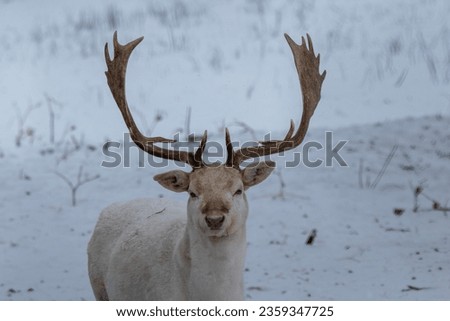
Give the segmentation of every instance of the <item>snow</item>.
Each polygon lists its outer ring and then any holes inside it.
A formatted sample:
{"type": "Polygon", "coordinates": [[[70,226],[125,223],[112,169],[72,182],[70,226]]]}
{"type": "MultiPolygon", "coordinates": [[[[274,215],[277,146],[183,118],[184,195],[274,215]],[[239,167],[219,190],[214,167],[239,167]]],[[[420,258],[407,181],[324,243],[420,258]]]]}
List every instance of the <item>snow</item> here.
{"type": "MultiPolygon", "coordinates": [[[[121,43],[145,35],[145,39],[131,56],[127,80],[127,95],[138,123],[146,131],[153,129],[155,115],[160,112],[164,119],[154,127],[155,134],[169,137],[184,127],[186,107],[192,107],[191,129],[198,133],[207,128],[213,141],[223,142],[223,125],[230,126],[232,137],[243,141],[251,137],[232,122],[244,121],[261,139],[267,131],[282,136],[291,118],[300,118],[300,92],[291,54],[282,36],[285,31],[298,41],[301,34],[310,33],[327,72],[322,97],[306,140],[324,143],[325,132],[332,131],[334,144],[341,140],[349,141],[340,152],[347,165],[285,168],[285,159],[292,159],[292,153],[277,158],[277,171],[267,181],[249,191],[248,249],[245,276],[246,298],[254,300],[450,300],[450,219],[447,212],[432,210],[433,203],[427,196],[448,208],[450,171],[449,40],[448,1],[399,0],[383,3],[379,1],[198,1],[187,4],[180,1],[58,1],[0,0],[0,75],[1,112],[0,134],[0,300],[93,300],[86,268],[86,246],[100,210],[112,202],[148,196],[160,196],[186,200],[187,196],[165,191],[151,179],[168,168],[139,167],[135,147],[130,167],[102,168],[102,146],[107,140],[122,141],[125,127],[105,82],[103,48],[117,28],[121,43]],[[72,206],[69,186],[56,172],[75,182],[81,165],[85,175],[100,177],[79,187],[76,205],[72,206]],[[373,183],[395,145],[395,154],[375,188],[366,185],[373,183]],[[55,113],[55,143],[49,142],[49,105],[55,113]],[[414,188],[422,186],[418,210],[414,212],[414,188]],[[304,243],[313,229],[318,233],[311,246],[304,243]],[[16,145],[20,128],[29,134],[19,135],[21,146],[16,145]],[[404,210],[401,215],[394,214],[394,209],[404,210]]],[[[324,158],[324,150],[313,151],[309,159],[324,158]]]]}

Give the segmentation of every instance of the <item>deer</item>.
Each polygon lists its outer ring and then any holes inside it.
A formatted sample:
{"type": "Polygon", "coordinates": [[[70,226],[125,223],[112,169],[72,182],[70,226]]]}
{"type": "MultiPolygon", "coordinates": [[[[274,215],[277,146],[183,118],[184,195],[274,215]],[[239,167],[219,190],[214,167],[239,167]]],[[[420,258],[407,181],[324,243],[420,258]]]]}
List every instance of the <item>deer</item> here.
{"type": "Polygon", "coordinates": [[[300,46],[285,33],[285,37],[292,52],[300,83],[303,103],[302,117],[296,131],[293,119],[283,140],[265,140],[252,145],[235,149],[231,141],[229,130],[225,127],[226,161],[222,164],[208,164],[204,161],[203,156],[207,140],[207,131],[205,131],[197,148],[191,151],[171,148],[174,140],[161,137],[147,137],[138,129],[126,100],[125,83],[127,66],[130,55],[143,38],[139,38],[124,45],[118,43],[117,30],[113,36],[114,58],[110,56],[107,42],[105,46],[106,74],[108,85],[132,139],[137,146],[154,157],[180,162],[191,168],[190,173],[178,169],[155,175],[154,180],[168,190],[179,193],[184,192],[188,194],[187,205],[164,198],[139,199],[109,206],[101,212],[88,245],[88,269],[90,281],[96,300],[244,300],[244,276],[246,249],[246,222],[250,211],[245,191],[265,180],[275,168],[275,162],[260,159],[265,156],[279,153],[298,147],[305,138],[311,118],[320,100],[322,84],[327,72],[319,72],[320,54],[316,56],[310,36],[303,37],[300,46]]]}

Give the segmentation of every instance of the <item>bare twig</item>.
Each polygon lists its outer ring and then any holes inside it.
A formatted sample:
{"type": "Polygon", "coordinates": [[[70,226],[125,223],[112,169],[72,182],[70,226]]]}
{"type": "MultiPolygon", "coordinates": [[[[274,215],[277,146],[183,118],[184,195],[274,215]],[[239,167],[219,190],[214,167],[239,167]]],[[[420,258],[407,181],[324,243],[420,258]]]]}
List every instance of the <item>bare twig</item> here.
{"type": "Polygon", "coordinates": [[[440,211],[445,213],[443,214],[447,215],[449,211],[450,213],[450,207],[446,206],[442,206],[440,202],[431,197],[424,192],[424,188],[423,183],[419,183],[416,187],[414,187],[410,184],[411,187],[413,191],[414,201],[413,212],[418,212],[419,210],[422,212],[440,211]],[[429,208],[420,209],[419,202],[419,196],[421,195],[426,199],[432,203],[431,207],[429,208]]]}
{"type": "Polygon", "coordinates": [[[57,100],[53,97],[49,95],[46,93],[44,93],[49,113],[49,140],[51,144],[55,144],[55,112],[53,107],[54,105],[59,107],[63,107],[62,103],[57,100]]]}
{"type": "Polygon", "coordinates": [[[315,239],[317,235],[317,230],[315,229],[313,229],[308,236],[306,241],[306,245],[311,245],[313,244],[315,239]]]}
{"type": "Polygon", "coordinates": [[[76,135],[71,135],[69,140],[68,138],[66,142],[65,141],[62,148],[62,152],[60,156],[57,157],[57,163],[58,165],[61,161],[66,160],[70,157],[69,156],[76,152],[80,150],[84,143],[84,136],[82,135],[78,138],[74,136],[76,135]]]}
{"type": "Polygon", "coordinates": [[[385,228],[385,231],[388,232],[398,232],[405,233],[410,232],[410,229],[406,228],[393,228],[389,227],[391,228],[385,228]]]}
{"type": "Polygon", "coordinates": [[[203,138],[200,134],[200,136],[197,135],[193,132],[191,132],[191,122],[192,110],[191,106],[187,106],[186,109],[184,128],[179,128],[179,131],[184,134],[184,141],[189,143],[198,142],[203,138]]]}
{"type": "Polygon", "coordinates": [[[236,120],[229,125],[232,126],[236,126],[242,128],[241,134],[242,133],[249,133],[254,141],[258,141],[258,139],[254,129],[246,123],[242,121],[238,121],[236,120]]]}
{"type": "Polygon", "coordinates": [[[398,149],[398,145],[394,145],[386,159],[381,169],[375,179],[370,186],[370,189],[375,189],[379,182],[383,176],[392,159],[395,154],[396,150],[398,149]]]}
{"type": "Polygon", "coordinates": [[[407,288],[400,290],[403,292],[414,291],[418,291],[430,289],[430,287],[418,287],[410,285],[407,285],[407,288]]]}
{"type": "Polygon", "coordinates": [[[364,169],[364,161],[361,157],[359,164],[358,177],[358,182],[360,189],[363,189],[364,187],[363,179],[364,169]]]}
{"type": "Polygon", "coordinates": [[[414,201],[413,212],[417,212],[419,208],[418,197],[422,191],[423,189],[424,188],[420,185],[413,189],[414,191],[414,201]]]}
{"type": "Polygon", "coordinates": [[[283,178],[282,173],[280,170],[276,170],[278,171],[275,171],[275,174],[279,179],[280,186],[279,191],[276,195],[273,196],[273,199],[278,199],[285,200],[285,189],[286,185],[283,178]]]}
{"type": "Polygon", "coordinates": [[[149,135],[151,135],[156,127],[157,123],[161,122],[163,119],[165,115],[165,113],[159,110],[158,110],[155,115],[151,123],[150,128],[148,134],[149,135]]]}
{"type": "Polygon", "coordinates": [[[79,169],[77,177],[76,182],[74,182],[68,178],[68,177],[57,171],[55,171],[55,174],[59,177],[68,185],[71,190],[71,192],[72,206],[76,206],[77,201],[76,200],[76,194],[78,189],[83,185],[94,180],[99,178],[101,176],[99,175],[89,176],[86,174],[83,175],[83,166],[80,166],[79,169]]]}
{"type": "Polygon", "coordinates": [[[151,135],[154,130],[156,127],[157,123],[163,120],[164,116],[165,116],[163,111],[158,110],[150,123],[147,122],[145,114],[140,110],[136,108],[134,108],[133,112],[137,114],[141,120],[142,121],[144,130],[147,135],[151,135]]]}
{"type": "Polygon", "coordinates": [[[448,215],[448,212],[450,212],[450,207],[439,207],[435,208],[430,208],[417,210],[420,212],[431,212],[435,211],[442,212],[446,215],[448,215]]]}
{"type": "Polygon", "coordinates": [[[67,137],[70,133],[74,133],[77,129],[75,125],[71,124],[73,125],[66,124],[65,128],[61,135],[61,136],[56,143],[56,145],[62,145],[66,143],[67,143],[67,137]]]}
{"type": "Polygon", "coordinates": [[[34,133],[34,129],[30,127],[26,128],[25,129],[25,124],[31,112],[41,106],[41,102],[36,102],[38,103],[30,104],[23,113],[19,110],[21,109],[16,109],[17,118],[18,122],[18,131],[16,135],[15,141],[16,147],[20,147],[24,138],[27,137],[33,138],[34,133]]]}
{"type": "Polygon", "coordinates": [[[191,135],[190,127],[191,119],[191,113],[192,111],[190,106],[189,105],[186,109],[185,129],[185,140],[190,142],[194,140],[193,137],[194,139],[193,135],[191,135]]]}

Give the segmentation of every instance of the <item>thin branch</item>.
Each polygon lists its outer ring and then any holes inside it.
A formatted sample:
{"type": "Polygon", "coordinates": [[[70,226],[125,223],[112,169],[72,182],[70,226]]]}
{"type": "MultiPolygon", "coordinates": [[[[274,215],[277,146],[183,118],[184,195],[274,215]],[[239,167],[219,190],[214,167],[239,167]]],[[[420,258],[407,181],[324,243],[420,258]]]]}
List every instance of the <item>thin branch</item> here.
{"type": "Polygon", "coordinates": [[[258,139],[255,130],[250,126],[246,123],[242,121],[238,121],[236,120],[229,125],[232,126],[236,126],[242,128],[241,134],[242,133],[249,133],[254,141],[258,141],[258,139]]]}
{"type": "Polygon", "coordinates": [[[16,135],[15,142],[17,147],[20,147],[23,139],[27,136],[32,136],[33,132],[32,128],[25,129],[25,124],[29,116],[33,110],[40,108],[41,104],[41,102],[36,103],[28,105],[27,109],[22,113],[20,109],[18,108],[17,107],[16,112],[18,123],[18,131],[16,135]]]}
{"type": "Polygon", "coordinates": [[[143,125],[144,131],[147,135],[152,135],[153,132],[158,122],[162,120],[164,116],[163,112],[162,112],[158,110],[150,123],[148,121],[147,123],[147,118],[145,114],[140,110],[137,108],[133,108],[133,112],[137,114],[139,116],[140,120],[140,121],[143,125]]]}
{"type": "Polygon", "coordinates": [[[71,135],[69,139],[65,142],[64,141],[64,146],[62,147],[62,151],[61,155],[56,158],[57,164],[64,160],[67,160],[70,155],[71,155],[80,149],[84,143],[84,139],[83,135],[78,139],[73,135],[71,135]]]}
{"type": "Polygon", "coordinates": [[[55,174],[65,181],[72,190],[74,189],[74,185],[71,180],[59,172],[57,171],[55,171],[55,174]]]}
{"type": "Polygon", "coordinates": [[[424,212],[439,211],[444,213],[446,216],[450,211],[450,207],[446,206],[442,206],[440,202],[431,197],[425,193],[424,194],[424,189],[423,182],[420,183],[415,187],[414,188],[410,182],[410,185],[413,191],[414,199],[414,203],[413,212],[419,212],[417,211],[424,212]],[[426,199],[432,203],[432,206],[429,208],[421,209],[419,205],[419,196],[421,195],[426,199]]]}
{"type": "Polygon", "coordinates": [[[191,124],[191,113],[192,111],[191,106],[187,106],[186,110],[185,129],[185,140],[190,142],[193,141],[193,135],[191,135],[190,122],[191,124]]]}
{"type": "Polygon", "coordinates": [[[80,165],[78,173],[76,182],[72,182],[68,177],[57,171],[55,171],[55,174],[63,180],[69,187],[71,191],[72,201],[72,206],[76,206],[77,201],[76,198],[76,194],[78,189],[83,185],[94,180],[98,179],[100,176],[99,174],[92,176],[84,175],[83,177],[83,167],[84,166],[80,165]]]}
{"type": "Polygon", "coordinates": [[[275,174],[279,179],[280,186],[279,191],[276,195],[273,196],[273,199],[278,199],[285,200],[285,190],[286,184],[283,178],[282,173],[280,170],[276,170],[278,171],[275,171],[275,174]]]}
{"type": "Polygon", "coordinates": [[[317,230],[315,229],[313,229],[308,236],[306,241],[305,244],[308,245],[313,245],[314,241],[317,236],[317,230]]]}
{"type": "Polygon", "coordinates": [[[44,96],[46,100],[49,113],[49,139],[51,144],[55,144],[55,112],[53,106],[54,105],[61,107],[64,105],[53,97],[46,93],[44,93],[44,96]]]}
{"type": "Polygon", "coordinates": [[[420,209],[419,208],[418,212],[430,212],[437,211],[444,212],[444,214],[448,214],[449,211],[450,213],[450,207],[439,207],[437,208],[420,209]]]}
{"type": "Polygon", "coordinates": [[[363,179],[364,169],[364,159],[361,158],[359,163],[358,178],[358,182],[360,189],[363,189],[364,187],[363,179]]]}
{"type": "Polygon", "coordinates": [[[371,189],[375,189],[381,179],[384,175],[386,170],[390,163],[392,159],[395,154],[396,150],[398,149],[398,145],[394,145],[391,151],[387,157],[381,169],[373,182],[370,186],[371,189]]]}

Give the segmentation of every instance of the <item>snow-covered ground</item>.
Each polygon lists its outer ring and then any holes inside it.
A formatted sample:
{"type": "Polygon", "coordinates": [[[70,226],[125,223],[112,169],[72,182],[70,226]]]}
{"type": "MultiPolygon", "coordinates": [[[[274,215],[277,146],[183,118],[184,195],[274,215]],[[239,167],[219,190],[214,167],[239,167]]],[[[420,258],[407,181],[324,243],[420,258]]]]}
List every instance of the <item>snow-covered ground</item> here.
{"type": "MultiPolygon", "coordinates": [[[[184,127],[186,107],[192,107],[191,129],[198,132],[208,128],[213,140],[223,142],[222,126],[230,126],[233,138],[248,139],[234,123],[238,120],[253,128],[258,138],[270,131],[281,137],[291,118],[300,118],[300,93],[291,54],[282,36],[285,31],[296,39],[309,31],[327,72],[322,97],[306,140],[324,142],[325,131],[333,131],[333,141],[349,140],[340,153],[349,166],[285,168],[279,157],[277,171],[265,182],[249,191],[248,252],[245,276],[246,297],[253,300],[266,299],[361,299],[450,300],[450,219],[447,212],[432,209],[434,200],[449,208],[450,154],[450,29],[448,1],[302,1],[167,1],[24,1],[2,0],[0,4],[0,93],[2,99],[0,125],[0,300],[93,300],[87,275],[86,246],[100,210],[110,203],[145,196],[187,199],[162,189],[151,178],[167,169],[131,164],[131,168],[102,168],[102,146],[106,140],[122,140],[124,125],[105,83],[103,47],[117,28],[121,43],[145,35],[145,39],[132,56],[128,76],[128,98],[141,127],[167,137],[184,127]],[[83,178],[98,178],[81,186],[76,195],[77,205],[72,207],[69,187],[61,175],[75,182],[81,165],[83,178]],[[418,211],[414,211],[414,190],[420,186],[423,190],[418,197],[418,211]],[[312,229],[318,232],[312,245],[304,244],[312,229]],[[54,113],[54,140],[50,127],[54,113]],[[162,115],[162,121],[154,122],[156,114],[162,115]],[[386,162],[388,168],[377,178],[386,162]]],[[[311,159],[324,157],[323,150],[310,154],[311,159]]]]}

